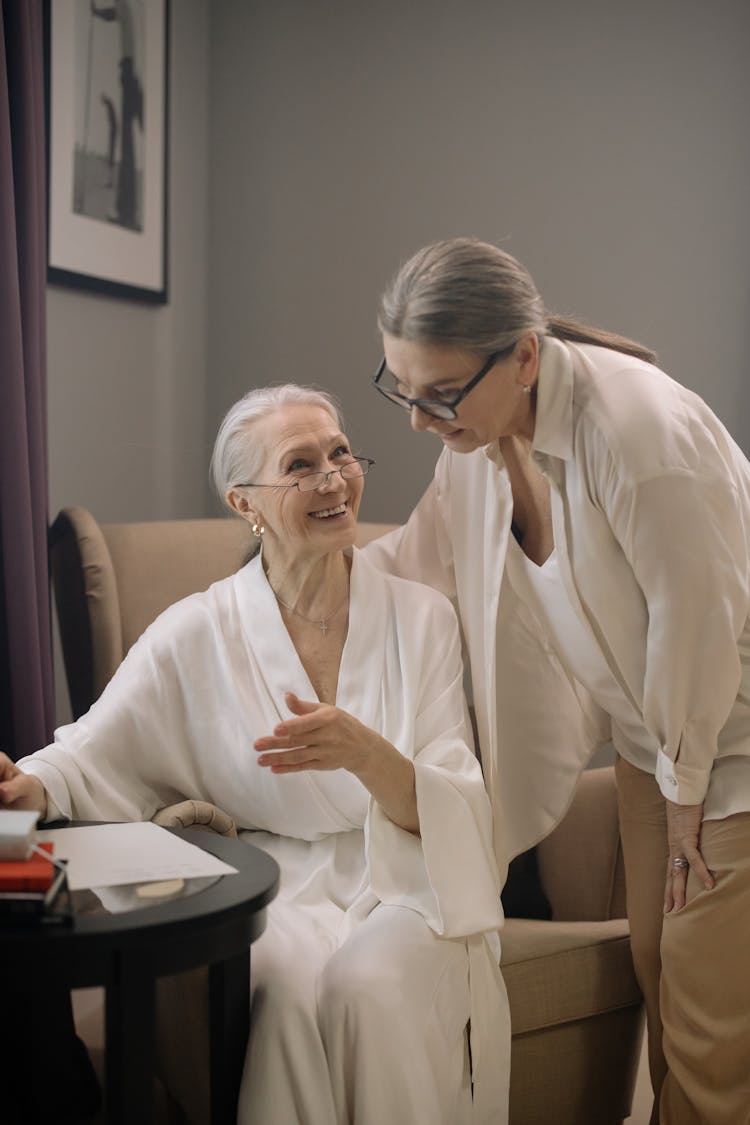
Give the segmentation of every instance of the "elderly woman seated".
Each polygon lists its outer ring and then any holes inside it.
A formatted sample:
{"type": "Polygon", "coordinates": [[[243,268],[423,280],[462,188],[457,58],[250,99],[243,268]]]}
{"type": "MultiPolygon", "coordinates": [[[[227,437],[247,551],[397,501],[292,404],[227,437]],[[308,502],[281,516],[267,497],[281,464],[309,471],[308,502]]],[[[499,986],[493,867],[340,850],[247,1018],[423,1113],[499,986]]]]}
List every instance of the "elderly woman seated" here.
{"type": "Polygon", "coordinates": [[[53,744],[18,763],[0,761],[0,804],[69,818],[139,820],[184,797],[200,797],[225,809],[244,830],[240,836],[270,853],[281,866],[281,891],[268,910],[268,927],[253,949],[252,1027],[240,1098],[241,1125],[450,1124],[504,1121],[510,1036],[496,932],[501,923],[498,876],[493,855],[490,810],[479,765],[469,746],[457,624],[450,604],[432,589],[383,574],[352,547],[369,459],[353,456],[333,401],[316,391],[291,385],[251,391],[229,411],[218,433],[213,459],[214,482],[228,506],[250,525],[260,549],[238,573],[170,607],[145,631],[88,715],[58,730],[53,744]]]}

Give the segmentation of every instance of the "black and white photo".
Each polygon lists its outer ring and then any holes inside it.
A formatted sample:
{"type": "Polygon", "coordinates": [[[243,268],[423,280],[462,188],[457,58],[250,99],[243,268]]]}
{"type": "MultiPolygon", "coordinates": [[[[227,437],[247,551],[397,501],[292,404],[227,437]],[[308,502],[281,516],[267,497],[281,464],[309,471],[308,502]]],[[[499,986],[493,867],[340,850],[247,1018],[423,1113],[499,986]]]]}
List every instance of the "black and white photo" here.
{"type": "Polygon", "coordinates": [[[166,301],[166,253],[167,30],[168,20],[167,0],[49,0],[49,103],[48,126],[49,158],[49,280],[154,302],[166,301]]]}

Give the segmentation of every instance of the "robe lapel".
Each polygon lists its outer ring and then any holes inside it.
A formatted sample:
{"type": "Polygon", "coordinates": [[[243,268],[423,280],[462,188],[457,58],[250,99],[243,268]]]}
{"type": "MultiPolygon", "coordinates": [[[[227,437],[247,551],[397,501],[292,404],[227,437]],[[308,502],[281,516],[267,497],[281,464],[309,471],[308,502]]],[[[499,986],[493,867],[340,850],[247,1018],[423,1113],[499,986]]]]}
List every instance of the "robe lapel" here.
{"type": "MultiPolygon", "coordinates": [[[[380,693],[373,688],[382,682],[388,625],[390,613],[384,580],[380,572],[363,558],[360,552],[354,549],[351,572],[349,626],[341,661],[336,702],[337,706],[350,712],[368,726],[377,726],[380,693]]],[[[267,580],[259,556],[246,565],[247,579],[240,587],[242,627],[249,645],[256,653],[268,691],[279,702],[280,714],[288,715],[284,702],[284,692],[293,691],[302,699],[318,699],[284,624],[275,596],[267,580]]]]}
{"type": "Polygon", "coordinates": [[[338,707],[352,714],[367,726],[377,730],[383,730],[382,690],[389,621],[391,612],[386,590],[386,583],[381,573],[355,548],[353,552],[350,585],[349,629],[341,660],[336,702],[338,707]]]}
{"type": "MultiPolygon", "coordinates": [[[[275,596],[267,580],[259,556],[249,562],[241,573],[237,589],[242,628],[247,646],[254,655],[258,672],[280,719],[291,717],[283,696],[291,690],[303,700],[319,700],[283,622],[275,596]]],[[[298,784],[306,783],[310,795],[325,811],[340,831],[362,827],[368,803],[366,790],[353,774],[341,769],[320,773],[313,770],[294,775],[298,784]]],[[[349,663],[348,638],[342,658],[342,670],[349,663]]],[[[358,630],[350,612],[349,637],[358,630]]]]}
{"type": "Polygon", "coordinates": [[[486,759],[486,783],[491,793],[495,782],[494,771],[497,765],[498,737],[497,704],[497,634],[501,589],[505,573],[505,564],[512,513],[512,503],[507,475],[503,467],[499,464],[492,466],[487,474],[485,489],[483,558],[484,563],[486,602],[481,608],[483,616],[483,632],[485,709],[488,720],[488,729],[485,735],[490,753],[483,753],[483,766],[486,759]],[[508,494],[503,500],[503,492],[508,494]]]}
{"type": "Polygon", "coordinates": [[[283,622],[277,601],[264,573],[260,554],[248,563],[241,574],[242,581],[237,586],[242,629],[248,646],[256,655],[259,670],[271,699],[275,702],[280,717],[287,718],[290,714],[284,700],[285,692],[292,691],[304,700],[318,700],[317,696],[283,622]]]}

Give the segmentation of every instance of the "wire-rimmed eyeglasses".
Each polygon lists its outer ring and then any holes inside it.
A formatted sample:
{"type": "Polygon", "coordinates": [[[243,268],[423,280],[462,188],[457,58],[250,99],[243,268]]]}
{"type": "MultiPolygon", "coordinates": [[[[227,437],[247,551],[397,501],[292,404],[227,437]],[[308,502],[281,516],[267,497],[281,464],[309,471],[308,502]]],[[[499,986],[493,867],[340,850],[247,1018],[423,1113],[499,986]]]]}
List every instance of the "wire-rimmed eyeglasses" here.
{"type": "Polygon", "coordinates": [[[267,488],[298,488],[300,492],[311,492],[323,487],[335,473],[340,473],[343,480],[353,479],[367,475],[370,468],[377,462],[366,457],[357,457],[343,465],[325,472],[313,472],[300,475],[297,480],[290,483],[257,483],[247,482],[235,485],[236,488],[260,487],[267,488]]]}
{"type": "MultiPolygon", "coordinates": [[[[388,370],[385,356],[372,380],[377,390],[390,401],[408,410],[417,407],[421,412],[442,420],[455,420],[457,416],[457,406],[479,383],[498,361],[511,354],[516,344],[509,347],[492,353],[480,369],[456,395],[448,399],[410,398],[391,387],[383,384],[381,381],[388,370]]],[[[389,372],[390,377],[397,383],[396,377],[389,372]]]]}

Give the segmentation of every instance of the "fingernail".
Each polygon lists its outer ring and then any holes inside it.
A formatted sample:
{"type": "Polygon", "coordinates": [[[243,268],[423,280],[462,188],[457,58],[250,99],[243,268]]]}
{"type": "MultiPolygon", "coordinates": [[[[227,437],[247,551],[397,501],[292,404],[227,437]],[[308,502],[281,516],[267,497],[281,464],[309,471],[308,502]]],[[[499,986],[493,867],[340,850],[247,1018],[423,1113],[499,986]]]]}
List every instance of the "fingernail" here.
{"type": "Polygon", "coordinates": [[[280,725],[275,728],[274,733],[277,736],[283,736],[287,734],[287,729],[284,725],[280,725]]]}

